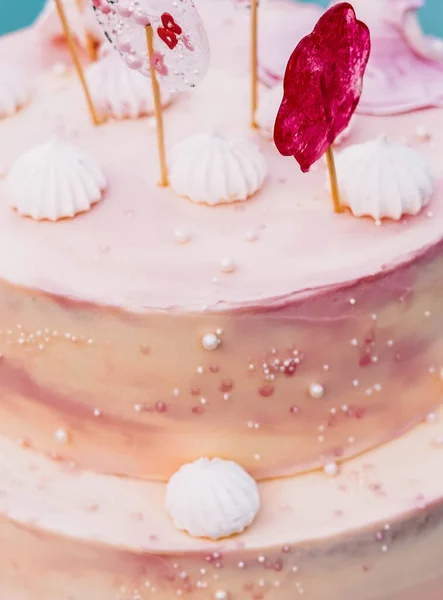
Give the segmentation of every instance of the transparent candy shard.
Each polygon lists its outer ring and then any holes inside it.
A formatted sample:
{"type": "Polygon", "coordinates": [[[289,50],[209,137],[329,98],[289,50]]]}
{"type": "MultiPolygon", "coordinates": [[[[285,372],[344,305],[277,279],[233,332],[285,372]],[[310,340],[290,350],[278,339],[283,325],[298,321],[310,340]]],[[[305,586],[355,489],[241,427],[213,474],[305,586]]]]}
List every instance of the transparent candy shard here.
{"type": "Polygon", "coordinates": [[[196,86],[204,78],[209,66],[209,46],[203,22],[192,0],[92,0],[95,13],[107,39],[112,43],[129,67],[151,77],[151,67],[155,69],[161,86],[171,91],[185,91],[196,86]],[[152,27],[154,48],[152,66],[149,61],[146,31],[147,25],[152,27]]]}

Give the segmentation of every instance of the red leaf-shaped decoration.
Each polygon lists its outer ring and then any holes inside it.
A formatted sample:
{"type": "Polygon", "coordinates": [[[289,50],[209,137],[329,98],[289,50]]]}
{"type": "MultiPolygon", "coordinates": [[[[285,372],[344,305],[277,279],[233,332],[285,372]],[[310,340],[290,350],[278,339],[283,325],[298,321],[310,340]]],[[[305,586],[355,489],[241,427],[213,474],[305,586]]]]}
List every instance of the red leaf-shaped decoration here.
{"type": "Polygon", "coordinates": [[[284,96],[276,120],[274,131],[274,141],[280,153],[285,156],[294,156],[304,173],[320,158],[333,143],[338,135],[347,127],[360,99],[364,74],[370,53],[370,35],[368,27],[362,22],[356,19],[355,11],[349,3],[345,2],[332,7],[322,15],[311,34],[302,39],[292,54],[287,65],[284,81],[284,96]]]}

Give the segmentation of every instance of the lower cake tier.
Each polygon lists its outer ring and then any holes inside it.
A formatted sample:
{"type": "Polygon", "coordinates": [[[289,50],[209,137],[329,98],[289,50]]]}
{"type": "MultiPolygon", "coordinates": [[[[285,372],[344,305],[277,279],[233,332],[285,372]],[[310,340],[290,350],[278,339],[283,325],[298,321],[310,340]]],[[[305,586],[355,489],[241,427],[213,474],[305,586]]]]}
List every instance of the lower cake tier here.
{"type": "Polygon", "coordinates": [[[0,591],[9,600],[169,600],[178,596],[220,600],[293,600],[299,596],[314,600],[440,600],[443,581],[443,481],[439,475],[443,468],[443,411],[401,438],[345,464],[337,478],[319,472],[259,483],[262,507],[255,523],[243,535],[215,542],[194,539],[174,529],[164,510],[165,484],[94,474],[39,455],[0,438],[0,591]]]}

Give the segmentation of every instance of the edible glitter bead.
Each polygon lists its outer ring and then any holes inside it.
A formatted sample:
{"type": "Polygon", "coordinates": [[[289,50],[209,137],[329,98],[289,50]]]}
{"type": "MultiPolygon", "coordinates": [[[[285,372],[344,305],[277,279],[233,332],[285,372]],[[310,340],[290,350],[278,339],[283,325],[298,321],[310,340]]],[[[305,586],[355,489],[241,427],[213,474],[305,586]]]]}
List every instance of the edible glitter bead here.
{"type": "Polygon", "coordinates": [[[228,600],[228,592],[224,590],[217,590],[214,596],[214,599],[217,600],[228,600]]]}
{"type": "Polygon", "coordinates": [[[211,351],[216,350],[219,346],[221,342],[221,341],[216,334],[212,333],[208,333],[203,336],[202,340],[202,344],[203,348],[209,351],[211,351]]]}
{"type": "Polygon", "coordinates": [[[323,397],[324,393],[324,389],[322,385],[318,383],[312,383],[309,388],[309,395],[313,398],[319,398],[323,397]]]}
{"type": "Polygon", "coordinates": [[[68,435],[66,431],[62,428],[58,428],[60,429],[57,429],[54,436],[56,441],[60,443],[67,443],[68,439],[68,435]]]}
{"type": "Polygon", "coordinates": [[[190,241],[190,236],[185,230],[181,229],[175,229],[174,234],[174,238],[176,243],[179,244],[185,244],[190,241]]]}
{"type": "Polygon", "coordinates": [[[228,258],[223,258],[221,261],[221,270],[225,273],[229,273],[234,271],[236,267],[235,263],[232,259],[228,258]]]}
{"type": "Polygon", "coordinates": [[[246,241],[251,242],[253,242],[257,240],[258,238],[258,233],[254,230],[251,229],[246,232],[245,237],[246,241]]]}
{"type": "Polygon", "coordinates": [[[339,470],[338,467],[337,463],[333,462],[330,462],[325,464],[324,469],[324,473],[329,476],[333,477],[337,475],[339,470]]]}
{"type": "Polygon", "coordinates": [[[417,126],[415,132],[415,136],[417,140],[417,141],[424,142],[430,140],[431,136],[429,132],[427,131],[425,127],[421,126],[417,126]]]}

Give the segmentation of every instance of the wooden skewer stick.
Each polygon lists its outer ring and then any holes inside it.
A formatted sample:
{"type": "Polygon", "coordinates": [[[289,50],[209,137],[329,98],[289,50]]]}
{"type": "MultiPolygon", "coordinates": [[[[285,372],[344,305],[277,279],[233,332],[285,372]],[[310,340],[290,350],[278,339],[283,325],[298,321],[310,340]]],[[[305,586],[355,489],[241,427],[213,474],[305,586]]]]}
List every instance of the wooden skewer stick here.
{"type": "Polygon", "coordinates": [[[91,118],[94,125],[98,125],[100,123],[85,76],[74,40],[70,28],[63,5],[62,0],[55,0],[57,10],[64,32],[72,58],[76,70],[85,96],[91,118]]]}
{"type": "Polygon", "coordinates": [[[339,188],[337,174],[335,164],[334,154],[331,145],[326,152],[327,165],[329,174],[331,191],[334,207],[334,211],[338,213],[344,212],[341,204],[339,188]]]}
{"type": "Polygon", "coordinates": [[[163,119],[163,115],[160,90],[155,69],[153,64],[154,52],[153,30],[151,25],[146,25],[146,34],[149,60],[151,71],[151,75],[152,89],[154,101],[154,111],[156,122],[157,141],[158,147],[158,152],[160,167],[160,181],[159,185],[166,188],[169,184],[168,170],[166,156],[163,119]]]}
{"type": "Polygon", "coordinates": [[[258,106],[258,0],[251,0],[251,76],[251,126],[256,129],[258,126],[256,122],[256,113],[258,106]]]}
{"type": "MultiPolygon", "coordinates": [[[[96,45],[93,38],[85,26],[84,30],[86,45],[86,51],[89,61],[93,62],[97,60],[97,54],[96,45]]],[[[84,0],[76,0],[77,8],[80,15],[83,15],[84,7],[84,0]]]]}

